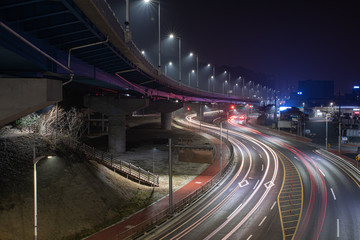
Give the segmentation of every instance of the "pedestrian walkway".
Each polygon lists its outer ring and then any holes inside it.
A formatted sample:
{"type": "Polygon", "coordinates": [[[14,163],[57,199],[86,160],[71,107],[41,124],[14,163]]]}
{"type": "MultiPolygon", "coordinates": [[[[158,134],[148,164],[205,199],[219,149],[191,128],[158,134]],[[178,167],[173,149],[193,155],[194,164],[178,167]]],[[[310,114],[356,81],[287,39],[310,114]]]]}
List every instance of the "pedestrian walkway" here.
{"type": "MultiPolygon", "coordinates": [[[[126,219],[98,232],[84,239],[87,240],[111,240],[124,239],[131,236],[135,236],[142,233],[147,230],[151,229],[154,225],[164,221],[169,217],[169,196],[167,196],[147,207],[143,209],[126,219]]],[[[198,196],[211,187],[216,182],[219,171],[220,151],[220,142],[218,138],[207,134],[202,134],[205,136],[211,141],[212,141],[216,149],[216,152],[213,163],[208,166],[203,172],[173,194],[173,210],[180,210],[183,205],[192,201],[198,196]]],[[[223,156],[226,161],[223,161],[223,167],[226,166],[231,155],[231,151],[224,142],[223,145],[223,156]]]]}

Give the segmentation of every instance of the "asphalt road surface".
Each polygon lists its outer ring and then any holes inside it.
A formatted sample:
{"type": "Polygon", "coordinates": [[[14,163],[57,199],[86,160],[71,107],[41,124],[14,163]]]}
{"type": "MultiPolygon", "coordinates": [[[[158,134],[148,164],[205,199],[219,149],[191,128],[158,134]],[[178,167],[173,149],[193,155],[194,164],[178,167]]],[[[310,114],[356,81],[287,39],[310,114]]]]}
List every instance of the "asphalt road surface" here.
{"type": "MultiPolygon", "coordinates": [[[[359,171],[341,159],[324,151],[320,151],[312,145],[276,136],[271,132],[262,132],[230,120],[222,128],[222,137],[227,137],[234,147],[234,162],[229,173],[215,188],[182,213],[176,216],[143,237],[145,239],[296,239],[357,239],[360,233],[357,227],[360,222],[360,210],[357,206],[357,200],[360,196],[359,171]]],[[[220,127],[202,123],[202,127],[220,134],[220,127]]],[[[192,125],[200,124],[190,115],[186,120],[192,125]]]]}

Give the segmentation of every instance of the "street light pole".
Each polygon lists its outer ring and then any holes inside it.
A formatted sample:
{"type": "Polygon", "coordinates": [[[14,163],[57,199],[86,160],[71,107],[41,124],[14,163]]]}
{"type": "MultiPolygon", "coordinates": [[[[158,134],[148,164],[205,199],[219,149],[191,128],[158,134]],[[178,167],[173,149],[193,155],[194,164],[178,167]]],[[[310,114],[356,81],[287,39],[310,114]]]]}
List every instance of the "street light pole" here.
{"type": "Polygon", "coordinates": [[[35,145],[33,148],[33,168],[34,174],[33,172],[34,182],[34,239],[37,240],[38,238],[37,227],[38,229],[37,222],[37,171],[36,166],[37,162],[44,158],[46,156],[41,156],[36,158],[36,154],[35,145]]]}
{"type": "Polygon", "coordinates": [[[338,125],[339,130],[338,145],[338,150],[340,154],[341,152],[341,111],[340,96],[340,90],[339,93],[339,127],[338,125]]]}
{"type": "MultiPolygon", "coordinates": [[[[198,71],[198,55],[195,55],[196,57],[196,72],[197,70],[196,75],[196,88],[200,87],[199,86],[198,71]]],[[[190,56],[194,56],[194,54],[193,52],[190,52],[190,56]]]]}
{"type": "Polygon", "coordinates": [[[155,153],[156,149],[154,146],[153,151],[153,158],[152,165],[153,173],[155,173],[154,169],[155,169],[154,165],[155,153]]]}
{"type": "MultiPolygon", "coordinates": [[[[176,37],[179,41],[179,47],[178,45],[179,54],[178,52],[179,58],[179,82],[181,86],[181,74],[182,70],[181,59],[181,38],[176,36],[176,37]]],[[[173,38],[175,37],[174,34],[169,34],[171,35],[168,37],[173,38]]]]}
{"type": "Polygon", "coordinates": [[[325,139],[326,141],[325,146],[326,144],[325,148],[327,151],[328,147],[328,114],[325,115],[326,119],[326,139],[325,139]]]}
{"type": "Polygon", "coordinates": [[[160,17],[161,16],[160,11],[160,0],[157,1],[158,5],[158,64],[159,74],[161,71],[161,37],[160,39],[161,34],[160,17]]]}
{"type": "Polygon", "coordinates": [[[198,71],[199,73],[198,68],[198,55],[196,55],[197,69],[196,76],[197,82],[196,86],[198,90],[199,87],[199,84],[198,71]]]}
{"type": "Polygon", "coordinates": [[[178,37],[179,41],[179,81],[181,85],[181,73],[182,69],[181,60],[181,39],[182,38],[178,37]]]}
{"type": "Polygon", "coordinates": [[[213,83],[213,92],[215,92],[215,65],[213,65],[213,78],[214,76],[213,83]]]}
{"type": "Polygon", "coordinates": [[[219,168],[220,166],[220,172],[219,170],[220,176],[221,178],[222,172],[222,122],[220,122],[220,164],[219,168]]]}
{"type": "Polygon", "coordinates": [[[168,140],[169,148],[169,157],[168,155],[169,161],[169,214],[172,215],[173,213],[173,198],[172,181],[172,157],[171,140],[173,139],[169,138],[168,140]]]}
{"type": "Polygon", "coordinates": [[[160,11],[161,7],[160,6],[160,0],[144,0],[145,3],[150,3],[148,2],[152,1],[158,4],[158,74],[162,73],[161,72],[161,23],[160,25],[161,21],[160,15],[161,17],[160,11]]]}

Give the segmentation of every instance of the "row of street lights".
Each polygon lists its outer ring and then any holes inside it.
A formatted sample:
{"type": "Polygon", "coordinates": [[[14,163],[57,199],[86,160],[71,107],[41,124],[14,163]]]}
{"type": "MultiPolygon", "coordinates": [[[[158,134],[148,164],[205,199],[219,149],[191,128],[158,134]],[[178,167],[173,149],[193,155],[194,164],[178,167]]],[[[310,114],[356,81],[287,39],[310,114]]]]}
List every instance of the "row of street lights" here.
{"type": "MultiPolygon", "coordinates": [[[[148,4],[153,3],[157,4],[158,10],[158,74],[161,74],[161,13],[161,7],[160,0],[144,0],[144,2],[148,4]]],[[[178,62],[179,67],[178,76],[180,86],[182,83],[182,62],[181,37],[177,36],[174,34],[170,34],[169,37],[171,39],[178,39],[178,55],[179,59],[178,62]]],[[[195,54],[192,52],[188,55],[196,58],[196,71],[193,69],[189,71],[189,76],[188,83],[189,87],[191,83],[191,74],[196,73],[196,88],[199,89],[199,55],[195,54]]],[[[228,79],[224,79],[222,90],[223,94],[228,93],[229,95],[231,92],[231,73],[226,71],[223,73],[228,74],[228,79]],[[227,85],[227,92],[225,91],[227,85]]],[[[126,0],[126,19],[125,23],[126,29],[126,33],[130,33],[129,0],[126,0]]],[[[254,82],[250,81],[248,83],[252,83],[253,87],[248,89],[248,97],[262,95],[261,99],[264,98],[261,90],[255,91],[255,87],[254,82]],[[250,92],[252,89],[254,93],[250,94],[250,92]]],[[[212,65],[212,75],[208,79],[208,86],[207,88],[209,92],[210,90],[211,81],[213,85],[212,91],[215,92],[215,67],[216,66],[212,65]]],[[[238,78],[238,79],[242,80],[242,84],[241,95],[245,96],[244,90],[246,89],[243,76],[238,78]]],[[[168,62],[170,63],[165,65],[165,75],[168,75],[169,66],[173,65],[173,62],[168,62]]],[[[240,86],[236,82],[233,87],[234,94],[236,94],[236,87],[240,86]]],[[[206,66],[211,67],[211,63],[206,66]]],[[[144,55],[145,53],[143,50],[142,52],[144,55]]],[[[268,95],[267,91],[265,95],[268,95]]]]}

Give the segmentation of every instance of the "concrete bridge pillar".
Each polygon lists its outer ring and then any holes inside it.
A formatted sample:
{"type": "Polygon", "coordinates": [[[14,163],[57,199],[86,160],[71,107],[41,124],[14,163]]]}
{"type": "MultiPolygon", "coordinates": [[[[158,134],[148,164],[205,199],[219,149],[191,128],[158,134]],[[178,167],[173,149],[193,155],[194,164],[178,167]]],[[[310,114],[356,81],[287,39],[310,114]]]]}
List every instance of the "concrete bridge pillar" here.
{"type": "Polygon", "coordinates": [[[161,112],[161,129],[170,130],[171,130],[172,114],[172,112],[161,112]]]}
{"type": "Polygon", "coordinates": [[[110,152],[117,153],[117,152],[121,153],[126,151],[126,118],[125,114],[118,114],[116,115],[110,115],[109,118],[109,124],[108,141],[108,145],[110,152]]]}
{"type": "Polygon", "coordinates": [[[96,111],[104,114],[109,116],[109,124],[108,141],[108,145],[110,152],[115,153],[121,153],[126,151],[126,115],[145,107],[148,106],[148,99],[136,99],[126,98],[122,99],[115,96],[86,96],[84,99],[84,105],[96,111]]]}
{"type": "Polygon", "coordinates": [[[162,113],[161,114],[161,128],[165,130],[171,130],[172,115],[172,111],[173,112],[183,107],[183,103],[167,101],[153,101],[152,103],[151,101],[149,107],[151,111],[158,112],[162,113]]]}

